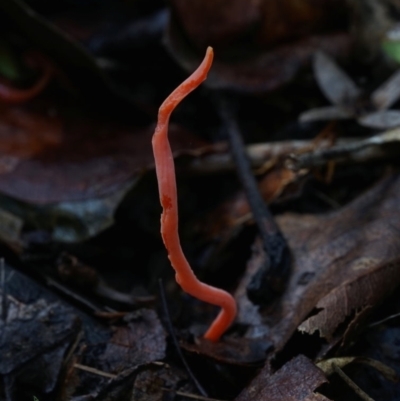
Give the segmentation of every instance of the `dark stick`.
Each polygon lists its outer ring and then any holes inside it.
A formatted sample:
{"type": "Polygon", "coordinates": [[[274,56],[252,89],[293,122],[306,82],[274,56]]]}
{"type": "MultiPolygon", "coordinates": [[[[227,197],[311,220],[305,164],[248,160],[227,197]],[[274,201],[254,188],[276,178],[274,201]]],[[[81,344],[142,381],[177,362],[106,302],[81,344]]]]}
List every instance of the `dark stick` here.
{"type": "Polygon", "coordinates": [[[243,187],[261,238],[266,255],[265,265],[253,276],[252,280],[247,289],[249,298],[255,303],[260,304],[265,304],[271,301],[275,296],[283,291],[290,268],[290,253],[285,240],[259,191],[256,180],[252,172],[250,163],[246,154],[244,144],[238,123],[235,116],[228,99],[225,95],[219,94],[216,97],[218,111],[224,127],[228,133],[232,155],[236,168],[239,179],[243,187]]]}
{"type": "Polygon", "coordinates": [[[159,288],[162,306],[166,321],[169,333],[170,334],[178,355],[182,362],[190,378],[197,389],[202,396],[208,397],[208,394],[199,382],[193,373],[183,354],[175,333],[172,323],[167,303],[164,289],[162,279],[159,279],[159,288]]]}

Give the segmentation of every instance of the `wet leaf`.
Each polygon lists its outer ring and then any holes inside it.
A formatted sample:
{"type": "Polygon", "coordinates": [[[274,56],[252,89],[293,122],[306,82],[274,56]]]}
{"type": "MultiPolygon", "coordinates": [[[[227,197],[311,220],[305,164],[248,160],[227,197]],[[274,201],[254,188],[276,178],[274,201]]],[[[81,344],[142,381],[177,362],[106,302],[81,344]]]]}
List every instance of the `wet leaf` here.
{"type": "Polygon", "coordinates": [[[208,0],[204,1],[194,0],[189,4],[183,0],[171,0],[172,8],[182,25],[186,34],[199,50],[208,45],[213,45],[218,50],[228,47],[234,43],[238,44],[247,39],[254,46],[256,39],[258,45],[262,44],[263,48],[270,47],[277,44],[304,37],[320,32],[332,31],[343,27],[342,19],[345,14],[345,3],[339,0],[325,0],[317,4],[309,0],[305,0],[300,4],[294,0],[273,1],[257,0],[250,3],[244,0],[235,0],[230,2],[226,0],[212,1],[208,0]]]}
{"type": "Polygon", "coordinates": [[[337,65],[331,58],[322,52],[318,52],[315,56],[314,65],[314,70],[315,76],[320,88],[326,97],[335,105],[340,106],[352,105],[360,96],[362,92],[355,84],[351,78],[340,68],[337,65]]]}
{"type": "Polygon", "coordinates": [[[227,7],[226,0],[190,3],[190,8],[183,0],[173,0],[174,13],[167,34],[167,45],[176,59],[188,70],[193,70],[200,59],[199,53],[207,45],[215,46],[216,58],[207,85],[216,88],[227,88],[248,92],[261,92],[276,89],[294,77],[301,67],[309,63],[313,54],[319,49],[323,49],[333,55],[343,55],[347,53],[351,45],[343,24],[345,9],[341,1],[325,1],[317,6],[308,0],[299,3],[291,0],[282,2],[259,0],[250,4],[242,0],[236,0],[227,7]]]}
{"type": "Polygon", "coordinates": [[[159,366],[149,366],[147,370],[140,372],[135,379],[132,395],[132,399],[136,401],[161,401],[166,398],[168,393],[174,394],[176,390],[180,388],[184,382],[185,376],[174,367],[164,364],[159,366]]]}
{"type": "Polygon", "coordinates": [[[361,125],[372,128],[381,129],[387,129],[394,128],[400,126],[400,110],[382,110],[384,111],[379,111],[367,114],[359,118],[358,121],[361,125]]]}
{"type": "MultiPolygon", "coordinates": [[[[279,217],[278,222],[290,246],[294,264],[291,278],[284,296],[267,316],[267,322],[258,316],[258,325],[266,332],[265,323],[269,329],[269,336],[278,350],[282,348],[300,325],[315,311],[309,319],[324,313],[328,305],[331,313],[324,323],[319,319],[321,330],[333,340],[333,334],[339,338],[343,335],[345,329],[360,308],[374,307],[390,293],[400,282],[396,266],[400,248],[399,229],[400,211],[397,206],[400,199],[400,176],[393,176],[386,179],[345,207],[327,215],[299,215],[289,214],[279,217]],[[373,291],[364,289],[374,283],[373,291]],[[340,330],[335,332],[341,322],[340,330]]],[[[253,259],[249,263],[249,268],[255,269],[264,262],[265,255],[258,242],[253,259]]],[[[239,316],[248,316],[247,308],[255,309],[252,313],[258,314],[256,306],[246,303],[244,298],[239,305],[239,316]]]]}
{"type": "MultiPolygon", "coordinates": [[[[99,395],[100,399],[112,390],[118,393],[123,392],[132,387],[132,378],[138,366],[144,366],[150,363],[164,358],[166,346],[165,333],[155,311],[144,309],[126,315],[124,320],[120,321],[114,330],[77,310],[58,301],[56,296],[48,292],[20,273],[5,266],[5,282],[1,288],[2,294],[6,293],[6,302],[2,302],[2,311],[6,310],[6,320],[0,320],[0,328],[1,332],[0,347],[2,358],[0,362],[0,373],[9,380],[9,393],[18,395],[22,389],[16,390],[14,382],[42,393],[54,391],[55,385],[59,380],[61,371],[67,370],[62,389],[66,401],[82,395],[82,391],[99,395]],[[66,358],[68,348],[71,353],[66,358]],[[78,334],[81,327],[83,332],[78,334]],[[110,375],[114,377],[110,382],[110,375]]],[[[20,398],[9,397],[13,401],[20,398]]]]}
{"type": "Polygon", "coordinates": [[[310,360],[303,356],[298,356],[286,364],[280,369],[272,375],[269,374],[268,368],[264,368],[252,382],[234,401],[251,401],[255,400],[266,401],[327,401],[328,399],[321,394],[317,393],[316,389],[328,381],[322,371],[315,366],[310,360]]]}
{"type": "Polygon", "coordinates": [[[330,106],[313,109],[301,113],[299,120],[303,122],[326,120],[346,119],[353,118],[357,120],[360,125],[371,128],[384,129],[389,129],[400,125],[400,112],[396,110],[386,110],[397,101],[400,96],[399,84],[400,82],[400,72],[398,71],[372,93],[368,101],[365,93],[357,87],[353,81],[336,63],[330,56],[319,51],[314,58],[314,73],[319,86],[325,97],[331,101],[335,106],[330,106]]]}
{"type": "MultiPolygon", "coordinates": [[[[35,110],[25,107],[0,107],[0,186],[2,206],[6,213],[10,213],[34,226],[52,232],[53,239],[65,242],[72,242],[86,239],[95,235],[110,226],[113,222],[114,212],[127,192],[134,187],[144,171],[153,167],[153,155],[151,147],[151,139],[154,128],[150,126],[146,128],[130,126],[100,115],[86,114],[81,110],[65,108],[56,105],[52,106],[53,115],[47,115],[46,106],[41,105],[35,110]]],[[[176,154],[200,150],[206,143],[173,123],[170,128],[171,143],[176,154]]]]}
{"type": "Polygon", "coordinates": [[[371,100],[373,105],[379,110],[386,109],[390,107],[399,99],[400,95],[400,70],[391,75],[388,80],[378,87],[371,95],[371,100]]]}
{"type": "Polygon", "coordinates": [[[351,269],[358,270],[367,270],[364,274],[346,282],[336,288],[329,293],[318,302],[315,307],[318,312],[314,315],[302,322],[298,330],[304,333],[312,334],[317,330],[320,337],[324,337],[331,342],[341,323],[345,322],[346,318],[351,317],[357,312],[357,314],[379,303],[385,295],[389,294],[396,288],[399,283],[397,279],[400,264],[400,260],[391,263],[387,262],[376,267],[378,260],[365,258],[358,261],[358,264],[353,265],[351,269]]]}
{"type": "Polygon", "coordinates": [[[17,303],[10,298],[7,304],[6,320],[0,322],[0,329],[3,334],[1,338],[0,351],[3,356],[0,365],[0,373],[3,375],[8,374],[32,359],[52,350],[54,346],[62,343],[69,338],[77,329],[77,321],[68,310],[57,304],[49,304],[42,299],[30,304],[17,303]]]}
{"type": "Polygon", "coordinates": [[[112,337],[108,343],[101,358],[101,364],[103,363],[110,373],[116,373],[120,372],[128,366],[131,368],[152,362],[163,358],[166,350],[166,335],[162,326],[155,312],[149,309],[142,309],[124,316],[124,321],[128,323],[121,327],[117,327],[114,332],[112,337]]]}
{"type": "Polygon", "coordinates": [[[5,269],[5,278],[2,288],[2,318],[0,322],[0,353],[2,357],[0,363],[0,373],[8,382],[6,391],[13,393],[15,381],[24,386],[32,387],[41,392],[48,393],[54,390],[60,374],[67,349],[69,348],[79,330],[80,325],[78,317],[72,313],[71,309],[55,301],[46,300],[42,298],[35,298],[35,289],[27,286],[22,287],[18,279],[17,274],[13,274],[9,269],[5,269]],[[24,297],[19,296],[22,290],[26,293],[24,297]]]}
{"type": "Polygon", "coordinates": [[[313,109],[303,112],[298,119],[302,122],[333,120],[351,119],[353,115],[350,111],[334,106],[320,107],[322,108],[313,109]]]}
{"type": "MultiPolygon", "coordinates": [[[[0,191],[12,197],[32,203],[41,204],[91,199],[107,195],[121,188],[141,171],[153,166],[153,157],[151,149],[151,139],[154,127],[142,128],[130,127],[100,116],[86,116],[79,113],[72,115],[66,110],[55,109],[53,117],[40,112],[19,108],[1,108],[0,113],[0,135],[1,141],[0,150],[3,162],[0,174],[0,191]]],[[[198,148],[203,142],[183,130],[172,125],[171,130],[172,147],[177,150],[198,148]]]]}

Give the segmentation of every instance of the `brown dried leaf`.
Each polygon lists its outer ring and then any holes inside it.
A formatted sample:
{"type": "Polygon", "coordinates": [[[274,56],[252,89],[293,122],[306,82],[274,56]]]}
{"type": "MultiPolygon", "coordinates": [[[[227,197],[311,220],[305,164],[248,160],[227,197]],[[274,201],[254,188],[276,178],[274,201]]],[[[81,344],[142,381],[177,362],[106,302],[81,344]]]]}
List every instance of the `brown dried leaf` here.
{"type": "Polygon", "coordinates": [[[386,263],[376,266],[377,260],[359,260],[360,264],[352,266],[352,269],[358,269],[367,270],[364,274],[351,281],[346,282],[333,290],[317,303],[316,309],[320,312],[304,321],[297,329],[301,331],[312,335],[315,331],[319,331],[319,335],[331,342],[334,334],[339,325],[348,317],[357,312],[365,309],[377,304],[382,299],[384,294],[392,292],[397,286],[399,282],[397,278],[400,265],[400,258],[392,263],[386,263]]]}
{"type": "Polygon", "coordinates": [[[213,1],[195,1],[190,3],[180,0],[172,0],[173,17],[167,32],[167,44],[176,59],[188,70],[193,70],[199,61],[199,52],[209,45],[215,46],[216,60],[206,85],[216,88],[228,88],[244,91],[267,91],[275,89],[292,78],[302,66],[308,64],[314,52],[321,49],[333,55],[346,55],[351,45],[343,23],[346,10],[343,0],[327,0],[317,3],[307,0],[301,2],[290,0],[280,1],[258,0],[250,2],[243,0],[235,0],[233,3],[225,0],[213,1]]]}
{"type": "Polygon", "coordinates": [[[135,378],[131,399],[137,401],[161,401],[167,398],[165,394],[166,391],[174,392],[184,384],[186,378],[184,374],[176,368],[165,364],[166,365],[153,366],[149,366],[146,370],[142,370],[135,378]]]}
{"type": "MultiPolygon", "coordinates": [[[[398,206],[400,199],[400,176],[393,176],[380,183],[368,192],[342,209],[327,215],[319,216],[307,215],[303,216],[287,215],[282,217],[279,222],[293,252],[294,270],[285,296],[282,300],[283,309],[278,314],[283,318],[273,329],[273,335],[278,343],[283,345],[286,337],[299,325],[327,294],[351,282],[364,279],[371,285],[367,275],[376,271],[382,274],[374,292],[362,292],[361,287],[354,287],[356,299],[349,299],[349,306],[345,306],[346,298],[336,298],[338,308],[355,311],[360,304],[375,306],[377,301],[386,297],[393,288],[399,284],[400,277],[394,273],[392,261],[399,257],[400,249],[400,238],[398,234],[400,227],[400,210],[398,206]],[[390,287],[386,286],[391,280],[390,287]]],[[[335,319],[331,314],[328,319],[335,319]]]]}
{"type": "Polygon", "coordinates": [[[251,45],[261,45],[265,48],[284,42],[308,36],[314,33],[335,30],[343,26],[343,17],[346,11],[344,0],[324,0],[316,3],[311,0],[304,0],[300,3],[296,0],[254,0],[250,2],[245,0],[204,0],[194,0],[189,3],[184,0],[170,0],[173,10],[191,41],[199,50],[209,45],[215,46],[217,50],[226,48],[237,42],[251,39],[251,45]]]}
{"type": "MultiPolygon", "coordinates": [[[[231,89],[239,91],[255,93],[275,90],[292,79],[301,68],[309,64],[314,53],[320,49],[336,57],[342,57],[348,54],[351,47],[349,37],[346,33],[334,33],[330,35],[316,35],[288,44],[284,44],[270,50],[263,52],[258,51],[246,56],[241,55],[237,59],[227,61],[219,57],[217,50],[214,63],[207,80],[206,85],[215,89],[231,89]]],[[[167,32],[166,43],[174,58],[188,71],[193,71],[201,60],[201,55],[191,48],[176,26],[171,25],[167,32]]]]}
{"type": "Polygon", "coordinates": [[[265,367],[246,389],[237,397],[235,401],[317,401],[327,401],[328,399],[322,395],[314,392],[319,387],[328,381],[322,371],[315,366],[309,359],[304,356],[300,355],[284,365],[284,366],[271,376],[268,371],[269,367],[265,367]]]}
{"type": "MultiPolygon", "coordinates": [[[[273,310],[266,314],[271,338],[277,350],[283,347],[299,325],[306,319],[316,307],[328,308],[325,322],[319,320],[319,327],[331,335],[339,323],[346,317],[352,318],[352,313],[359,312],[359,308],[373,307],[387,296],[400,282],[400,275],[396,273],[394,261],[398,261],[400,253],[400,210],[398,206],[400,201],[400,176],[393,176],[382,181],[369,191],[342,209],[326,215],[301,215],[287,214],[277,219],[292,251],[293,265],[292,275],[285,293],[273,310]],[[329,300],[337,304],[324,303],[329,300]]],[[[249,264],[249,268],[263,263],[265,255],[258,242],[253,259],[249,264]]],[[[242,301],[238,307],[246,309],[250,306],[242,301]]],[[[247,313],[242,311],[239,317],[247,313]]]]}
{"type": "MultiPolygon", "coordinates": [[[[65,201],[75,201],[101,197],[115,192],[123,187],[143,170],[153,166],[153,156],[151,148],[151,139],[154,127],[140,128],[124,125],[100,116],[86,116],[76,110],[73,112],[53,107],[51,116],[47,111],[34,111],[23,108],[0,108],[0,191],[12,197],[33,203],[40,204],[65,201]]],[[[172,125],[170,129],[170,140],[175,151],[197,149],[205,143],[182,129],[172,125]]]]}
{"type": "MultiPolygon", "coordinates": [[[[233,233],[234,229],[240,226],[251,218],[251,211],[245,194],[241,190],[220,205],[205,218],[200,223],[202,229],[207,232],[208,236],[216,238],[229,238],[233,233]]],[[[282,198],[288,198],[299,192],[302,186],[301,173],[294,173],[294,171],[281,166],[277,166],[270,171],[259,181],[258,186],[261,194],[263,198],[268,204],[282,198]]]]}
{"type": "Polygon", "coordinates": [[[134,367],[156,361],[165,357],[166,343],[166,335],[162,326],[155,312],[149,309],[141,309],[126,316],[124,320],[129,323],[125,326],[121,326],[116,329],[101,358],[111,372],[116,373],[123,371],[125,369],[134,367]]]}
{"type": "Polygon", "coordinates": [[[174,12],[178,17],[186,33],[197,48],[202,49],[211,44],[216,47],[216,49],[243,35],[255,24],[259,22],[261,15],[261,10],[262,0],[245,1],[241,0],[194,0],[190,2],[183,0],[171,0],[170,2],[174,12]]]}

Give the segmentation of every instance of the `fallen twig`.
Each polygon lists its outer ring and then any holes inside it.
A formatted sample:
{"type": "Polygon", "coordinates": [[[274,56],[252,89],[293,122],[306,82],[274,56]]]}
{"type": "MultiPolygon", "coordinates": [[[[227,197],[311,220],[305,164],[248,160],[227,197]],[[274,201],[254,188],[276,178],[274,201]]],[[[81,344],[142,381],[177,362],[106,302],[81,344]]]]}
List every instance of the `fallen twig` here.
{"type": "Polygon", "coordinates": [[[250,163],[245,152],[244,144],[237,121],[226,97],[222,95],[216,96],[217,104],[217,108],[223,124],[228,134],[231,147],[232,158],[235,163],[238,175],[247,197],[252,213],[260,234],[267,257],[264,266],[258,270],[247,289],[249,298],[256,303],[260,304],[269,302],[278,294],[282,292],[286,282],[290,267],[290,254],[285,240],[258,189],[256,180],[252,172],[250,163]]]}

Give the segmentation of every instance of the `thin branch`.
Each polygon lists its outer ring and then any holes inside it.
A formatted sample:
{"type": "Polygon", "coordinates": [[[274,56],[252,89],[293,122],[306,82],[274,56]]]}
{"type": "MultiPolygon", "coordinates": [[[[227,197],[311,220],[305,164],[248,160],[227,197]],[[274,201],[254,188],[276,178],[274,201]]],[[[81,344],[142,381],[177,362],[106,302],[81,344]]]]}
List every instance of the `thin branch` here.
{"type": "Polygon", "coordinates": [[[400,317],[400,313],[396,313],[386,317],[378,321],[372,323],[367,327],[372,327],[377,326],[387,321],[400,317]]]}
{"type": "Polygon", "coordinates": [[[91,367],[77,363],[75,363],[74,366],[74,368],[82,370],[96,375],[108,378],[113,379],[117,378],[118,376],[114,374],[107,373],[91,367]]]}
{"type": "MultiPolygon", "coordinates": [[[[274,165],[276,160],[287,158],[289,155],[302,153],[317,149],[324,149],[332,147],[331,141],[326,139],[320,139],[317,147],[314,140],[289,140],[273,142],[259,143],[246,145],[245,151],[248,158],[253,169],[262,170],[261,174],[265,172],[265,166],[270,164],[274,165]]],[[[193,158],[185,167],[185,171],[194,174],[210,174],[230,172],[234,170],[235,166],[232,155],[229,151],[228,144],[224,142],[220,142],[212,145],[210,152],[198,157],[193,158]]],[[[349,138],[341,138],[334,143],[337,145],[345,145],[349,143],[353,143],[357,139],[349,138]]]]}
{"type": "Polygon", "coordinates": [[[400,143],[400,128],[386,131],[371,137],[339,144],[327,149],[318,149],[310,152],[290,155],[286,163],[287,167],[295,171],[306,168],[322,166],[326,164],[330,161],[334,161],[338,163],[354,163],[367,162],[373,160],[398,156],[398,146],[400,143]]]}
{"type": "Polygon", "coordinates": [[[375,401],[366,393],[352,380],[336,365],[333,366],[333,367],[336,373],[341,377],[343,381],[345,381],[348,386],[352,388],[359,397],[365,401],[375,401]]]}
{"type": "Polygon", "coordinates": [[[290,255],[288,247],[285,240],[259,191],[256,180],[252,172],[251,165],[246,153],[245,147],[238,123],[227,98],[223,95],[216,95],[217,108],[222,122],[228,134],[231,148],[232,157],[234,161],[239,179],[244,189],[266,253],[266,261],[264,266],[256,273],[247,289],[249,298],[256,303],[269,303],[275,296],[283,291],[290,268],[290,255]]]}

